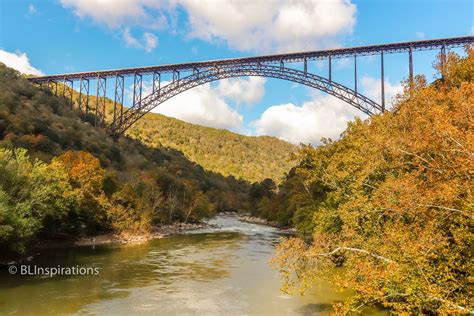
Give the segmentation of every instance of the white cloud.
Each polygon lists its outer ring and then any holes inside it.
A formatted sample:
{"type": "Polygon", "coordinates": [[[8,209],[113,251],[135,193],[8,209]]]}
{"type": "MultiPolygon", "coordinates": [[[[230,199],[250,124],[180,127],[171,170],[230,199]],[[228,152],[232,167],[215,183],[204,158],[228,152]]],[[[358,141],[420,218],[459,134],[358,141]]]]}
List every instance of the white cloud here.
{"type": "MultiPolygon", "coordinates": [[[[260,101],[264,94],[266,79],[258,77],[248,77],[246,78],[235,78],[222,80],[216,85],[207,84],[199,86],[175,96],[161,104],[152,112],[159,113],[193,123],[212,127],[230,129],[237,132],[243,133],[247,133],[243,126],[243,116],[230,106],[227,101],[250,104],[260,101]]],[[[142,93],[143,97],[149,95],[152,90],[152,86],[151,82],[144,81],[142,93]]],[[[133,93],[133,85],[126,90],[126,98],[131,104],[133,93]]],[[[162,81],[162,87],[170,82],[162,81]]]]}
{"type": "Polygon", "coordinates": [[[238,103],[253,104],[259,102],[262,98],[265,92],[265,85],[266,79],[261,77],[246,77],[248,78],[228,79],[224,79],[218,82],[217,92],[222,96],[228,98],[238,103]]]}
{"type": "Polygon", "coordinates": [[[157,38],[154,34],[147,32],[146,31],[143,35],[144,45],[145,50],[148,52],[149,52],[154,48],[156,47],[158,43],[158,39],[157,38]]]}
{"type": "Polygon", "coordinates": [[[26,53],[17,53],[19,54],[11,53],[0,49],[0,62],[4,63],[7,66],[15,69],[25,74],[40,75],[44,74],[39,70],[30,65],[29,60],[26,53]]]}
{"type": "Polygon", "coordinates": [[[59,0],[63,7],[73,10],[74,14],[81,18],[90,17],[100,24],[104,24],[110,28],[116,28],[133,24],[144,25],[150,28],[157,29],[166,26],[166,19],[159,13],[153,15],[151,12],[154,12],[162,6],[165,1],[145,0],[59,0]]]}
{"type": "Polygon", "coordinates": [[[311,49],[335,45],[335,36],[351,33],[355,22],[356,6],[348,0],[323,1],[319,0],[306,0],[244,1],[227,0],[213,2],[211,6],[206,2],[190,0],[175,0],[187,10],[191,31],[190,36],[210,41],[215,40],[223,40],[232,48],[247,51],[281,51],[311,49]]]}
{"type": "MultiPolygon", "coordinates": [[[[194,88],[175,96],[156,107],[152,112],[161,114],[179,119],[188,122],[205,126],[228,129],[238,132],[243,132],[243,117],[236,110],[232,109],[220,93],[208,83],[194,88]]],[[[144,82],[142,93],[144,97],[150,94],[152,90],[151,82],[144,82]]],[[[131,104],[133,93],[133,85],[126,90],[127,99],[131,104]]],[[[163,81],[162,87],[170,82],[163,81]]]]}
{"type": "Polygon", "coordinates": [[[34,5],[30,3],[28,6],[28,15],[31,15],[29,16],[37,14],[37,11],[34,5]]]}
{"type": "Polygon", "coordinates": [[[313,100],[306,102],[300,106],[291,103],[271,106],[263,113],[259,119],[251,123],[255,127],[257,135],[271,135],[296,144],[300,142],[305,143],[320,144],[321,137],[328,137],[336,140],[345,129],[348,121],[357,116],[362,117],[366,117],[363,113],[341,100],[329,95],[323,95],[318,93],[313,100]]]}
{"type": "Polygon", "coordinates": [[[158,44],[158,39],[154,34],[147,32],[144,33],[141,40],[139,40],[132,35],[129,28],[125,28],[123,32],[123,38],[127,46],[137,48],[143,49],[147,52],[151,52],[158,44]]]}
{"type": "MultiPolygon", "coordinates": [[[[257,135],[270,135],[275,136],[293,143],[305,143],[320,144],[321,137],[328,137],[333,139],[337,139],[347,126],[347,122],[357,117],[366,118],[367,116],[357,109],[343,101],[335,97],[317,92],[314,95],[312,100],[304,103],[300,106],[291,103],[271,106],[263,113],[259,119],[251,123],[255,127],[257,135]]],[[[362,93],[380,104],[381,96],[381,80],[373,78],[365,75],[362,79],[362,93]]],[[[392,97],[401,92],[403,86],[390,83],[389,80],[385,80],[385,87],[386,105],[389,110],[392,106],[392,97]]]]}
{"type": "Polygon", "coordinates": [[[423,32],[416,32],[415,34],[416,38],[420,39],[421,40],[426,38],[426,34],[423,32]]]}
{"type": "Polygon", "coordinates": [[[244,51],[256,51],[261,52],[299,50],[313,49],[338,46],[338,37],[351,33],[355,24],[356,16],[356,6],[349,0],[291,0],[255,1],[223,0],[213,2],[189,0],[163,0],[159,1],[149,0],[59,0],[64,7],[73,10],[76,15],[82,18],[90,17],[98,23],[106,25],[110,28],[122,28],[137,25],[150,29],[162,29],[170,25],[175,26],[178,18],[177,9],[185,9],[188,26],[188,35],[192,38],[197,38],[212,42],[217,41],[225,42],[229,47],[244,51]]]}
{"type": "MultiPolygon", "coordinates": [[[[362,84],[363,94],[369,98],[370,98],[381,105],[381,79],[376,79],[367,75],[362,77],[362,84]]],[[[385,84],[384,88],[385,92],[385,96],[386,106],[389,110],[392,106],[393,97],[402,92],[403,88],[400,83],[396,84],[392,84],[388,79],[385,79],[385,84]]]]}
{"type": "Polygon", "coordinates": [[[205,84],[182,93],[166,101],[153,110],[154,112],[173,117],[189,122],[206,126],[229,129],[236,131],[242,130],[243,117],[226,103],[224,99],[217,94],[210,84],[205,84]]]}

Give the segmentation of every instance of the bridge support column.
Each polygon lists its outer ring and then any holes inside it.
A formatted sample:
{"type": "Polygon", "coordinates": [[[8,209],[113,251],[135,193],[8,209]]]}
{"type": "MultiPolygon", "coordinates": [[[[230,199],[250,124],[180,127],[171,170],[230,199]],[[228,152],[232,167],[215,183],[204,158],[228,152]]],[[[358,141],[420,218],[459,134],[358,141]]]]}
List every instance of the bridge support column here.
{"type": "Polygon", "coordinates": [[[358,56],[354,55],[354,90],[357,96],[357,88],[358,90],[357,83],[357,57],[358,56]]]}
{"type": "Polygon", "coordinates": [[[106,91],[106,78],[104,77],[98,76],[97,79],[97,92],[96,96],[95,113],[95,127],[103,126],[105,122],[105,113],[106,91]]]}
{"type": "Polygon", "coordinates": [[[80,82],[79,96],[78,103],[79,111],[82,112],[84,107],[84,112],[86,116],[88,113],[89,92],[89,79],[87,78],[81,77],[80,82]]]}
{"type": "Polygon", "coordinates": [[[382,49],[381,54],[381,100],[382,112],[385,112],[385,97],[384,78],[384,52],[382,49]]]}
{"type": "Polygon", "coordinates": [[[328,76],[330,83],[332,80],[332,60],[331,55],[329,55],[328,66],[328,72],[329,72],[328,76]]]}
{"type": "Polygon", "coordinates": [[[443,44],[441,48],[440,57],[441,68],[441,72],[442,80],[444,80],[445,69],[446,59],[446,48],[444,44],[443,44]]]}
{"type": "MultiPolygon", "coordinates": [[[[161,74],[156,72],[154,72],[153,75],[153,82],[152,93],[158,92],[158,96],[160,94],[161,84],[161,74]]],[[[193,71],[193,74],[196,69],[196,67],[193,71]]]]}
{"type": "Polygon", "coordinates": [[[284,70],[284,64],[283,60],[280,60],[280,70],[284,71],[282,70],[284,70]]]}
{"type": "Polygon", "coordinates": [[[73,81],[69,79],[64,78],[64,83],[63,96],[67,99],[65,100],[69,100],[69,104],[71,111],[73,108],[73,81]]]}
{"type": "Polygon", "coordinates": [[[413,75],[413,64],[412,51],[412,47],[410,47],[409,50],[409,84],[411,89],[413,85],[414,76],[413,75]]]}
{"type": "Polygon", "coordinates": [[[65,97],[66,95],[66,78],[63,78],[63,82],[61,83],[63,83],[63,87],[62,96],[65,97]]]}
{"type": "Polygon", "coordinates": [[[137,106],[136,105],[140,106],[142,98],[142,75],[138,73],[135,73],[134,78],[133,100],[133,107],[137,106]]]}
{"type": "Polygon", "coordinates": [[[176,80],[179,86],[180,75],[180,72],[176,70],[173,70],[173,80],[172,78],[173,84],[176,80]]]}
{"type": "Polygon", "coordinates": [[[117,74],[116,76],[115,87],[114,101],[113,120],[113,124],[114,130],[117,126],[117,114],[119,117],[119,124],[122,124],[123,107],[124,85],[124,77],[121,75],[117,74]],[[118,112],[117,106],[118,108],[118,104],[120,104],[120,109],[118,112]]]}
{"type": "Polygon", "coordinates": [[[306,77],[307,75],[307,60],[308,59],[304,58],[304,73],[306,77]]]}
{"type": "Polygon", "coordinates": [[[57,81],[48,81],[47,83],[47,87],[50,92],[56,96],[58,95],[57,92],[57,81]]]}

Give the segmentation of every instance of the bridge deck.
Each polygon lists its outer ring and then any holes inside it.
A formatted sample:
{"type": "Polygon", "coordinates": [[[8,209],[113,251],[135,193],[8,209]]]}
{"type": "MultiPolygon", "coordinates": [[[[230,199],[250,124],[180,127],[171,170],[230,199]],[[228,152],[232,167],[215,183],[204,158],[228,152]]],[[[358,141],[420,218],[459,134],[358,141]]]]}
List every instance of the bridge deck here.
{"type": "Polygon", "coordinates": [[[136,74],[169,73],[175,71],[189,71],[218,66],[224,66],[249,63],[258,63],[265,64],[285,62],[283,63],[290,63],[332,58],[340,58],[358,56],[365,56],[381,54],[393,53],[398,53],[408,51],[412,48],[412,51],[431,50],[446,47],[444,48],[457,47],[474,43],[474,36],[460,37],[395,43],[366,46],[315,51],[250,57],[226,59],[165,65],[97,71],[53,75],[29,78],[30,81],[40,83],[38,82],[57,81],[67,79],[71,80],[83,78],[111,77],[116,75],[129,76],[136,74]]]}

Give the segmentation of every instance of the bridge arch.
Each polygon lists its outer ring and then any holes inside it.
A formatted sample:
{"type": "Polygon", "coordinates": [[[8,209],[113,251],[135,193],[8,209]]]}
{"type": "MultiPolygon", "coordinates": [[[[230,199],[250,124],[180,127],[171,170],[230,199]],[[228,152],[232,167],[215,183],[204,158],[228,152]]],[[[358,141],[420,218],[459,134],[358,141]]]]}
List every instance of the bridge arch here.
{"type": "Polygon", "coordinates": [[[167,100],[181,93],[197,86],[222,79],[247,76],[257,76],[281,79],[297,83],[314,88],[334,96],[348,103],[366,114],[371,115],[382,112],[382,108],[379,104],[367,97],[343,85],[314,74],[291,68],[279,66],[249,63],[245,64],[211,67],[201,71],[197,71],[186,77],[171,82],[160,89],[143,98],[139,104],[136,104],[124,112],[120,122],[113,122],[109,127],[109,132],[113,135],[118,136],[122,134],[132,125],[147,113],[167,100]]]}

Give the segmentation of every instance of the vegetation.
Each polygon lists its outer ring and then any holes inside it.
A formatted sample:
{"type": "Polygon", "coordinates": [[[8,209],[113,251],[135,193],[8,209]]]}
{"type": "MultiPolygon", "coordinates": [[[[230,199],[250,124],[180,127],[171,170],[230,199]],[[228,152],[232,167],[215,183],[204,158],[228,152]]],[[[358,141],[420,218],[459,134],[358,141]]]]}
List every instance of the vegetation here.
{"type": "MultiPolygon", "coordinates": [[[[248,183],[230,176],[225,177],[217,173],[206,171],[200,166],[190,161],[179,151],[161,147],[151,148],[133,139],[123,137],[117,142],[107,136],[104,130],[95,128],[81,120],[77,112],[70,110],[65,99],[56,97],[49,92],[33,86],[18,73],[0,63],[0,174],[0,258],[23,252],[36,240],[60,238],[74,238],[82,234],[93,234],[98,232],[133,233],[147,233],[153,225],[167,224],[176,221],[195,221],[212,216],[218,210],[242,210],[248,208],[248,183]]],[[[92,122],[95,118],[89,115],[85,120],[92,122]]]]}
{"type": "MultiPolygon", "coordinates": [[[[201,126],[181,121],[177,119],[154,113],[147,113],[126,131],[127,136],[153,148],[170,148],[180,151],[191,161],[198,164],[207,170],[251,182],[262,181],[268,177],[280,183],[286,171],[293,166],[290,156],[298,147],[275,137],[265,136],[245,136],[225,130],[201,126]]],[[[111,124],[113,116],[113,101],[107,98],[105,100],[106,114],[106,120],[111,124]]],[[[94,107],[96,103],[96,96],[89,96],[89,106],[94,107]]],[[[79,96],[77,91],[72,91],[76,110],[79,96]]],[[[90,113],[85,119],[93,124],[96,118],[90,113]]],[[[63,94],[65,86],[58,84],[58,94],[63,94]]],[[[66,96],[71,92],[67,91],[66,96]]]]}
{"type": "Polygon", "coordinates": [[[339,141],[325,140],[323,145],[317,148],[302,146],[294,156],[298,166],[291,170],[277,192],[262,192],[259,203],[259,213],[298,227],[300,238],[287,238],[278,247],[272,264],[281,271],[284,282],[283,290],[289,292],[296,290],[302,291],[322,278],[328,278],[337,285],[355,290],[350,300],[335,306],[336,311],[343,313],[358,311],[365,305],[381,304],[400,314],[459,314],[472,312],[474,308],[472,295],[473,239],[474,180],[474,51],[467,49],[467,57],[462,58],[453,53],[448,54],[446,62],[435,65],[444,76],[429,86],[421,75],[412,84],[406,83],[404,93],[398,96],[395,111],[350,123],[339,141]],[[334,268],[341,266],[338,273],[330,273],[334,268]]]}
{"type": "Polygon", "coordinates": [[[253,137],[245,136],[230,132],[226,130],[210,128],[184,122],[176,119],[153,113],[149,113],[132,126],[127,134],[134,138],[139,140],[148,145],[155,147],[165,146],[182,151],[188,159],[197,163],[208,170],[221,173],[226,176],[230,175],[253,182],[271,178],[279,182],[284,175],[285,171],[292,167],[289,157],[292,152],[296,150],[296,146],[274,137],[265,136],[253,137]]]}

